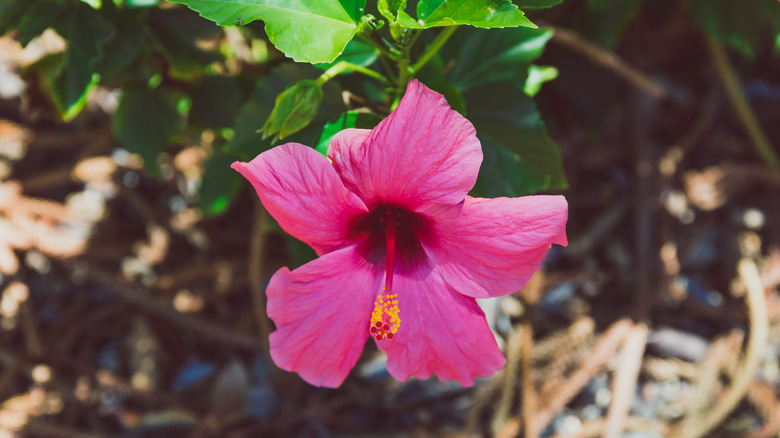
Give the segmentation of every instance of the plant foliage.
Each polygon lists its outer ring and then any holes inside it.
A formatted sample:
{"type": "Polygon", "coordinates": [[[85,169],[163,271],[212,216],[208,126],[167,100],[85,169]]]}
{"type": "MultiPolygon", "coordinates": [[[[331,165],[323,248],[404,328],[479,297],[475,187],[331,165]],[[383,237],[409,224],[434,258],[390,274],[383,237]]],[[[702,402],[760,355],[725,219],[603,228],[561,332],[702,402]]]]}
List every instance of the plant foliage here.
{"type": "MultiPolygon", "coordinates": [[[[560,154],[532,98],[544,83],[557,77],[556,67],[534,65],[554,33],[552,29],[537,28],[524,13],[555,6],[563,0],[246,0],[176,0],[172,3],[155,0],[0,0],[0,34],[13,31],[20,44],[27,45],[50,28],[66,41],[64,51],[47,56],[29,67],[27,74],[36,75],[63,121],[78,117],[96,86],[114,90],[120,101],[112,120],[115,134],[125,148],[140,155],[151,173],[159,174],[158,157],[169,149],[189,145],[207,131],[214,133],[214,142],[203,180],[201,207],[210,215],[225,211],[238,190],[237,179],[222,168],[233,159],[248,159],[283,140],[309,144],[325,154],[331,137],[344,128],[372,128],[396,106],[408,80],[416,77],[445,96],[452,107],[475,123],[485,156],[475,193],[490,196],[516,196],[567,187],[560,154]]],[[[687,0],[699,27],[749,59],[766,46],[780,46],[780,4],[775,0],[757,0],[738,5],[730,0],[687,0]]],[[[581,31],[609,48],[639,8],[653,6],[637,0],[618,5],[600,0],[588,0],[581,31]],[[608,26],[589,31],[588,17],[603,17],[608,26]]]]}

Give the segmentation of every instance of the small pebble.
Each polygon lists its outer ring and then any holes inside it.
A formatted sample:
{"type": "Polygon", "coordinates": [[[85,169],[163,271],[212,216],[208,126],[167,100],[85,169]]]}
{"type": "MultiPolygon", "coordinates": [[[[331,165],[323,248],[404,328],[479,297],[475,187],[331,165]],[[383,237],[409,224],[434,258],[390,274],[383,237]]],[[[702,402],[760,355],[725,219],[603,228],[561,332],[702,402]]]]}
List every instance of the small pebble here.
{"type": "Polygon", "coordinates": [[[760,210],[753,208],[749,208],[744,211],[742,218],[744,225],[748,228],[753,230],[757,230],[763,227],[766,221],[765,215],[760,210]]]}
{"type": "Polygon", "coordinates": [[[42,253],[36,250],[28,250],[25,255],[25,264],[30,268],[43,275],[48,274],[51,270],[51,265],[48,258],[42,253]]]}
{"type": "Polygon", "coordinates": [[[596,405],[602,408],[606,408],[610,404],[611,398],[611,391],[607,388],[601,388],[596,391],[595,397],[595,401],[596,405]]]}
{"type": "Polygon", "coordinates": [[[604,411],[595,404],[590,404],[581,409],[580,415],[583,419],[590,420],[602,417],[604,411]]]}
{"type": "Polygon", "coordinates": [[[136,172],[129,172],[124,173],[122,177],[122,181],[125,186],[129,188],[133,188],[137,186],[140,180],[140,178],[136,172]]]}
{"type": "Polygon", "coordinates": [[[48,382],[51,378],[51,368],[47,365],[43,364],[39,364],[34,366],[31,372],[31,375],[34,381],[40,384],[48,382]]]}
{"type": "Polygon", "coordinates": [[[694,334],[668,327],[660,327],[651,331],[648,340],[648,348],[663,356],[670,356],[692,362],[698,361],[706,352],[709,347],[709,342],[704,338],[694,334]]]}
{"type": "Polygon", "coordinates": [[[576,434],[580,432],[582,428],[582,422],[576,415],[568,414],[561,418],[556,423],[555,428],[558,434],[567,435],[571,435],[576,434]]]}

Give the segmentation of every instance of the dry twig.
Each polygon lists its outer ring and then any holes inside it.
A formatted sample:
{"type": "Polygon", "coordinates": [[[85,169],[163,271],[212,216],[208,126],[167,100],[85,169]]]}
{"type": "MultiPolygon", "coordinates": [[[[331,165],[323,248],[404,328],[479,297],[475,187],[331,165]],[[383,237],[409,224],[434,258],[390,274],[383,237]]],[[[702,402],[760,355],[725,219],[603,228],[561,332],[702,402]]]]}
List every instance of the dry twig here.
{"type": "Polygon", "coordinates": [[[692,436],[699,428],[703,417],[711,407],[710,405],[721,387],[719,380],[720,376],[727,362],[732,361],[734,357],[738,356],[744,336],[740,330],[735,329],[728,334],[717,339],[713,342],[705,355],[697,365],[698,372],[695,378],[693,392],[687,403],[683,419],[677,427],[681,436],[692,436]]]}
{"type": "Polygon", "coordinates": [[[543,430],[557,412],[561,410],[605,365],[623,343],[630,332],[633,325],[629,318],[623,318],[612,324],[597,340],[590,353],[578,369],[565,381],[552,386],[543,387],[539,397],[544,403],[536,418],[538,430],[543,430]]]}
{"type": "Polygon", "coordinates": [[[696,438],[706,435],[726,418],[744,396],[753,377],[758,368],[768,337],[768,319],[766,309],[764,292],[757,267],[752,260],[745,258],[738,263],[738,273],[747,290],[746,298],[748,310],[750,335],[744,355],[735,372],[731,384],[717,400],[713,408],[709,410],[696,429],[691,431],[678,429],[672,436],[682,438],[696,438]]]}
{"type": "Polygon", "coordinates": [[[501,388],[501,394],[493,415],[491,427],[495,435],[507,435],[503,431],[506,427],[515,398],[517,383],[517,378],[520,372],[521,350],[521,344],[523,340],[523,327],[521,324],[510,333],[507,344],[507,360],[506,365],[503,370],[503,384],[501,388]]]}
{"type": "Polygon", "coordinates": [[[268,337],[271,332],[271,324],[266,313],[266,297],[262,282],[263,264],[263,254],[266,240],[264,230],[267,214],[259,200],[256,200],[255,216],[255,220],[252,232],[248,261],[249,281],[252,294],[255,318],[258,325],[260,340],[267,349],[268,343],[268,337]]]}
{"type": "Polygon", "coordinates": [[[634,397],[636,385],[649,333],[648,311],[652,302],[650,294],[653,286],[652,281],[650,262],[657,254],[652,248],[653,237],[654,211],[657,204],[657,193],[653,184],[656,169],[652,164],[655,160],[652,144],[649,140],[649,131],[651,126],[647,121],[655,106],[653,101],[635,92],[635,111],[631,118],[632,140],[635,146],[635,167],[638,178],[636,193],[635,218],[636,263],[634,307],[631,311],[636,321],[625,341],[622,353],[613,377],[612,397],[608,410],[604,434],[605,438],[617,438],[621,436],[634,397]]]}
{"type": "Polygon", "coordinates": [[[542,24],[546,27],[552,27],[554,30],[552,41],[560,44],[570,49],[585,56],[592,61],[610,70],[650,96],[656,99],[662,100],[670,97],[672,93],[640,71],[629,65],[613,52],[600,47],[580,37],[572,31],[561,27],[547,24],[542,24]]]}
{"type": "Polygon", "coordinates": [[[750,384],[747,394],[747,398],[756,408],[766,422],[770,422],[774,419],[780,416],[780,403],[775,392],[775,388],[771,385],[755,378],[750,384]]]}
{"type": "Polygon", "coordinates": [[[132,286],[116,281],[113,276],[94,267],[90,267],[88,274],[92,280],[124,301],[135,306],[144,311],[159,317],[180,327],[191,331],[203,337],[230,347],[253,351],[259,351],[264,349],[263,344],[254,337],[241,333],[232,331],[191,315],[180,313],[170,307],[162,305],[146,295],[143,291],[138,290],[132,286]]]}
{"type": "Polygon", "coordinates": [[[529,320],[525,320],[521,325],[521,338],[520,342],[521,354],[521,371],[522,381],[521,404],[521,410],[526,438],[537,438],[541,431],[535,418],[538,407],[538,395],[534,380],[533,356],[534,344],[533,333],[533,328],[529,320]]]}
{"type": "Polygon", "coordinates": [[[615,372],[613,380],[613,397],[609,407],[603,437],[608,438],[617,438],[622,436],[625,422],[628,416],[642,362],[649,331],[648,325],[642,321],[634,325],[626,338],[619,361],[620,364],[615,372]]]}
{"type": "MultiPolygon", "coordinates": [[[[598,418],[584,423],[580,431],[575,434],[559,435],[555,435],[551,438],[590,438],[601,437],[606,424],[607,420],[603,418],[598,418]]],[[[650,421],[643,418],[633,417],[628,417],[625,421],[624,429],[629,430],[639,430],[652,431],[666,437],[668,426],[650,421]]]]}

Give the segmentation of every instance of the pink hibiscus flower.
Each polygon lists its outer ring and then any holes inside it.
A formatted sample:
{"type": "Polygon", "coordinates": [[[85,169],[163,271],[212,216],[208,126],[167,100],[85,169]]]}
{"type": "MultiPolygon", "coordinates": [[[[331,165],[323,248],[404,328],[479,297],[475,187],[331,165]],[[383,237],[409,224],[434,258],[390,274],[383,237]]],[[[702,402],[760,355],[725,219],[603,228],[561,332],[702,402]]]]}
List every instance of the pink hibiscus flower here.
{"type": "Polygon", "coordinates": [[[522,288],[537,269],[552,243],[566,245],[567,202],[561,195],[487,199],[466,196],[475,183],[482,158],[481,147],[470,122],[449,107],[443,96],[413,80],[396,110],[372,130],[346,129],[333,137],[328,153],[330,161],[310,147],[290,142],[266,151],[248,163],[236,162],[232,166],[251,182],[266,209],[288,233],[313,247],[320,257],[293,271],[282,267],[272,277],[267,289],[268,313],[278,329],[270,335],[270,356],[280,368],[297,373],[314,386],[339,387],[356,363],[369,335],[387,355],[387,369],[395,379],[428,378],[434,373],[442,380],[457,380],[466,387],[473,384],[475,377],[491,375],[506,363],[475,299],[510,294],[522,288]]]}

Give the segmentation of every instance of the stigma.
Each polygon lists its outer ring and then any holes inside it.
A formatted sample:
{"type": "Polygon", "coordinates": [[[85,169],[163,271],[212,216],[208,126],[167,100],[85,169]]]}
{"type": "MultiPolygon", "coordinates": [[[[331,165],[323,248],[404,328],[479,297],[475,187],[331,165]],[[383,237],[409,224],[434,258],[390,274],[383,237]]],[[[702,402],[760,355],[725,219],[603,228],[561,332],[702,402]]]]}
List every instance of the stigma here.
{"type": "Polygon", "coordinates": [[[393,339],[400,326],[401,321],[399,315],[399,310],[397,298],[397,294],[380,294],[375,301],[370,323],[370,333],[377,341],[381,341],[385,339],[389,340],[393,339]]]}

